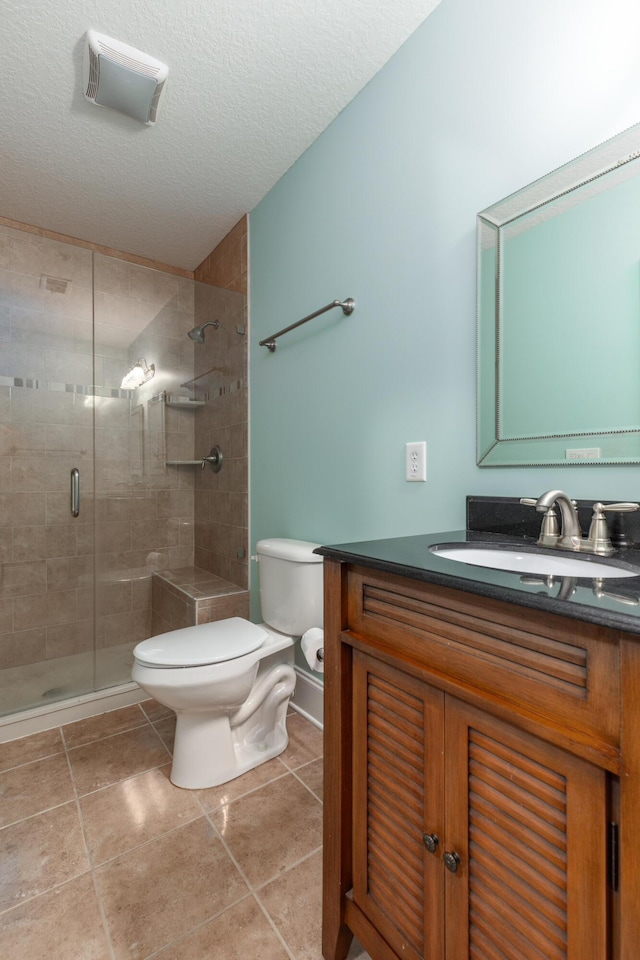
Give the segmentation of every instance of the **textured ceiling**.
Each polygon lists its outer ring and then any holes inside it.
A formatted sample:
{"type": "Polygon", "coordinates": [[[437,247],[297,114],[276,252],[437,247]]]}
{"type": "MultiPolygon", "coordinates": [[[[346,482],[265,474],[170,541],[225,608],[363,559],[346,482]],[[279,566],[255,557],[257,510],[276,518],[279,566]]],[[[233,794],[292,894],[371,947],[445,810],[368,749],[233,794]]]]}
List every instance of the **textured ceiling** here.
{"type": "Polygon", "coordinates": [[[198,265],[243,214],[251,210],[304,151],[434,9],[441,0],[217,0],[112,0],[99,4],[93,0],[0,0],[0,215],[188,269],[198,265]],[[81,87],[84,36],[88,27],[129,44],[170,65],[156,125],[147,127],[130,118],[85,101],[81,87]]]}

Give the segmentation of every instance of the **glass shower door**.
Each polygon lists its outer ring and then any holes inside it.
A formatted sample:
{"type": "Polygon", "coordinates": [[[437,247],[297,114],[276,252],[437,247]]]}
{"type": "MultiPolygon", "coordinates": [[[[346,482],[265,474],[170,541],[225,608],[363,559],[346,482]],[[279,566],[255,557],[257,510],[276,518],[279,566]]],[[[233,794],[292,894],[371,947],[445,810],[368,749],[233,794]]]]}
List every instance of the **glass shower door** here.
{"type": "Polygon", "coordinates": [[[193,281],[133,263],[94,254],[95,356],[97,384],[95,401],[96,529],[96,688],[107,687],[130,680],[133,646],[153,634],[152,607],[152,571],[181,567],[193,561],[193,469],[168,465],[167,460],[193,460],[193,416],[180,416],[165,403],[166,395],[179,392],[181,383],[193,377],[193,343],[186,334],[193,325],[193,281]]]}
{"type": "Polygon", "coordinates": [[[93,311],[91,251],[6,227],[0,227],[0,716],[93,691],[94,685],[93,485],[93,311]],[[72,514],[72,478],[79,479],[79,500],[72,514]]]}

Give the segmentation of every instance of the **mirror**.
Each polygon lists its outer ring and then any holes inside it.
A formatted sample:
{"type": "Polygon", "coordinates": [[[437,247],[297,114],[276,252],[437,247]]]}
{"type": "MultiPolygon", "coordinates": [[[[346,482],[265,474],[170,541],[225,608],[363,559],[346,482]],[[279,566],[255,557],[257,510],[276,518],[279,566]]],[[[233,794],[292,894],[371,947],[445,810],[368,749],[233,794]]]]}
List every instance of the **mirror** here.
{"type": "Polygon", "coordinates": [[[478,465],[486,466],[640,462],[640,123],[478,214],[478,465]]]}

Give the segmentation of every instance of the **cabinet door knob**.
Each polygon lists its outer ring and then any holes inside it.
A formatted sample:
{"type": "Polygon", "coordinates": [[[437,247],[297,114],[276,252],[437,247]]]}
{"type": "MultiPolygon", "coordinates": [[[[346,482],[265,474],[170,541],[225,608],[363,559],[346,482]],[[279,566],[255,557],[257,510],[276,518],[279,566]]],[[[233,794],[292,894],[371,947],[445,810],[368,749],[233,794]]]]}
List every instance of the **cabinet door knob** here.
{"type": "Polygon", "coordinates": [[[431,853],[435,853],[439,842],[438,836],[434,833],[429,834],[425,833],[423,836],[423,843],[426,849],[431,853]]]}
{"type": "Polygon", "coordinates": [[[456,852],[445,852],[443,859],[446,868],[452,873],[457,873],[461,860],[459,856],[456,852]]]}

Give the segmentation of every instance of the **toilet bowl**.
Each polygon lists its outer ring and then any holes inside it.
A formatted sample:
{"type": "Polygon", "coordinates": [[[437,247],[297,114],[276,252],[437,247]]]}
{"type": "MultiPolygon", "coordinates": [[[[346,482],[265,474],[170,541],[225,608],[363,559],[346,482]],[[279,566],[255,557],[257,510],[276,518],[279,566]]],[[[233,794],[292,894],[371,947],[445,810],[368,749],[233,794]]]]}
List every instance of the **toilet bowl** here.
{"type": "Polygon", "coordinates": [[[237,617],[175,630],[143,641],[135,647],[132,679],[152,697],[175,711],[177,719],[171,780],[175,785],[190,789],[212,787],[228,781],[283,752],[288,743],[286,717],[289,700],[295,687],[294,641],[312,626],[322,626],[322,561],[313,551],[317,544],[301,541],[272,539],[258,542],[257,551],[260,562],[261,603],[266,622],[258,625],[237,617]]]}

